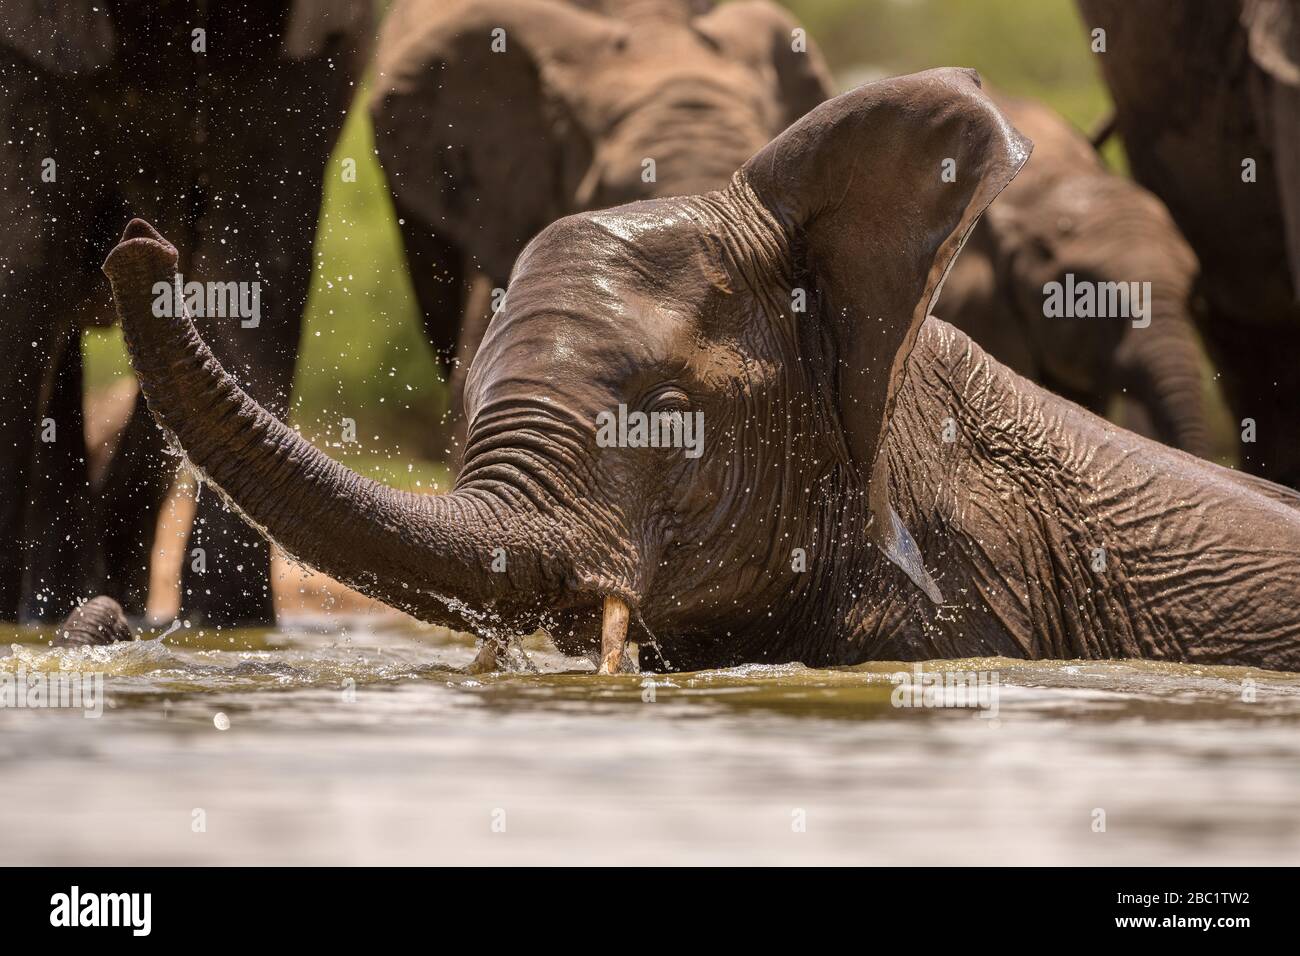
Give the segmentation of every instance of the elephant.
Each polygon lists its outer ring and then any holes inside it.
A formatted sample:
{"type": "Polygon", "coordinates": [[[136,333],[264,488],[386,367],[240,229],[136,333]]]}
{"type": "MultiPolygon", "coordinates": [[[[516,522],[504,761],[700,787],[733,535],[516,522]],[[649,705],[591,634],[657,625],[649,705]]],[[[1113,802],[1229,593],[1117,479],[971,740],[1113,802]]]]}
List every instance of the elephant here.
{"type": "Polygon", "coordinates": [[[418,618],[501,640],[544,627],[562,652],[586,655],[614,673],[631,640],[645,669],[676,670],[797,661],[814,666],[981,655],[1021,658],[1136,658],[1300,670],[1300,494],[1132,434],[1014,374],[954,327],[930,316],[944,277],[981,213],[1027,160],[1031,146],[994,107],[971,70],[941,69],[874,82],[821,104],[747,160],[723,189],[566,216],[542,230],[522,252],[466,380],[467,458],[450,492],[429,496],[395,490],[345,468],[260,406],[223,370],[187,317],[154,319],[148,290],[176,270],[176,250],[150,225],[135,219],[104,262],[132,362],[151,411],[219,493],[297,559],[418,618]],[[954,441],[944,440],[944,419],[959,423],[954,441]],[[945,159],[956,160],[957,180],[944,178],[945,159]]]}
{"type": "Polygon", "coordinates": [[[378,71],[370,102],[377,152],[388,179],[426,335],[448,372],[453,445],[462,445],[464,379],[494,306],[493,289],[505,289],[514,259],[536,233],[563,215],[643,199],[701,192],[720,187],[746,158],[833,91],[821,54],[786,11],[764,0],[746,0],[716,8],[707,0],[398,0],[384,24],[375,58],[378,71]]]}
{"type": "Polygon", "coordinates": [[[1117,397],[1124,397],[1123,422],[1132,429],[1200,457],[1212,457],[1202,370],[1207,362],[1190,304],[1198,261],[1161,202],[1133,181],[1108,171],[1089,140],[1048,107],[1035,101],[990,93],[999,109],[1036,147],[1026,167],[979,222],[945,284],[937,316],[959,327],[1008,367],[1104,417],[1117,397]],[[1105,318],[1047,315],[1052,289],[1081,288],[1086,284],[1118,283],[1139,291],[1144,315],[1105,318]]]}
{"type": "MultiPolygon", "coordinates": [[[[288,407],[326,163],[343,121],[370,37],[368,5],[347,0],[282,3],[215,0],[198,8],[177,1],[0,0],[0,211],[8,227],[0,249],[0,355],[0,447],[0,620],[57,620],[99,586],[135,616],[145,613],[154,529],[174,471],[158,432],[140,400],[99,485],[90,487],[82,415],[81,329],[111,319],[111,305],[98,271],[103,247],[112,242],[128,209],[150,215],[176,238],[185,276],[208,283],[244,283],[249,315],[201,320],[213,349],[259,400],[283,416],[288,407]],[[252,236],[239,233],[254,209],[260,225],[252,236]]],[[[182,612],[215,625],[272,621],[267,543],[212,498],[200,501],[184,564],[182,612]]]]}
{"type": "Polygon", "coordinates": [[[1164,202],[1199,259],[1196,314],[1203,338],[1219,372],[1225,400],[1242,428],[1241,463],[1248,472],[1300,489],[1300,442],[1296,441],[1294,412],[1300,395],[1300,219],[1300,6],[1290,0],[1228,0],[1207,5],[1167,0],[1135,4],[1114,0],[1079,0],[1084,21],[1106,48],[1096,58],[1115,107],[1115,126],[1122,139],[1133,177],[1164,202]]]}
{"type": "Polygon", "coordinates": [[[122,642],[130,642],[135,639],[122,607],[110,597],[99,595],[87,601],[71,612],[57,630],[51,647],[102,646],[122,642]]]}

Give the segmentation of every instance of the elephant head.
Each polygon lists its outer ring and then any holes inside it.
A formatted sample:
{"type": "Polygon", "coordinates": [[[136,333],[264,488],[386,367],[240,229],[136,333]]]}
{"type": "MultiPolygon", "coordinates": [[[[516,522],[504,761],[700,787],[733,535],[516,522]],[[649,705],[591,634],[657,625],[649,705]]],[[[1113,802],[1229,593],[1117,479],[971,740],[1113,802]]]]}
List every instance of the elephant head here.
{"type": "Polygon", "coordinates": [[[430,621],[478,630],[547,628],[564,649],[593,651],[604,604],[604,649],[617,651],[630,612],[669,666],[750,659],[798,659],[816,642],[842,639],[846,625],[839,596],[872,588],[868,552],[879,549],[936,601],[938,592],[890,503],[891,483],[881,450],[909,350],[961,245],[984,209],[1027,159],[1030,144],[1005,122],[968,71],[938,70],[871,84],[821,105],[748,160],[721,192],[656,200],[561,219],[537,236],[518,259],[507,294],[470,372],[466,395],[470,422],[465,464],[452,491],[435,497],[403,494],[351,473],[257,406],[215,362],[187,318],[160,319],[150,315],[151,286],[172,277],[175,251],[145,224],[134,221],[105,263],[135,369],[154,414],[202,474],[254,523],[298,558],[386,602],[430,621]],[[703,417],[703,441],[692,448],[637,440],[601,441],[600,422],[637,413],[703,417]],[[792,573],[792,549],[819,556],[812,573],[792,573]]]}
{"type": "Polygon", "coordinates": [[[769,2],[734,2],[716,10],[699,0],[584,0],[582,4],[557,0],[406,0],[390,12],[379,44],[377,78],[371,104],[378,149],[401,215],[435,231],[493,277],[507,277],[515,256],[537,232],[565,214],[658,196],[685,195],[717,188],[760,146],[830,94],[830,80],[816,48],[796,49],[791,17],[769,2]]]}

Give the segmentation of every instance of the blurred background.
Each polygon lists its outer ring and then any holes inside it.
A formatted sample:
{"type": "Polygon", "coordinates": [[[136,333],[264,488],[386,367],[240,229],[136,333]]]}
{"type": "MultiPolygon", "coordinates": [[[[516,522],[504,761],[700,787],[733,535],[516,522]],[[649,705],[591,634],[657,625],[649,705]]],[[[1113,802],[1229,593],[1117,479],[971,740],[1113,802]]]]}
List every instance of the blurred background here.
{"type": "MultiPolygon", "coordinates": [[[[403,488],[428,490],[447,481],[439,423],[448,408],[445,384],[422,333],[393,211],[374,149],[362,88],[332,160],[316,242],[313,284],[307,310],[294,397],[294,421],[306,436],[358,470],[403,488]],[[339,420],[346,416],[357,421],[357,444],[338,444],[339,420]],[[356,182],[344,182],[340,173],[345,157],[357,160],[356,182]]],[[[972,66],[1002,91],[1044,99],[1084,131],[1090,129],[1108,112],[1107,96],[1097,76],[1081,22],[1071,0],[824,0],[784,0],[826,55],[841,90],[881,76],[947,65],[972,66]]],[[[85,347],[91,403],[128,390],[130,373],[118,328],[86,332],[85,347]]],[[[1114,164],[1123,164],[1117,142],[1110,142],[1105,155],[1114,164]]]]}

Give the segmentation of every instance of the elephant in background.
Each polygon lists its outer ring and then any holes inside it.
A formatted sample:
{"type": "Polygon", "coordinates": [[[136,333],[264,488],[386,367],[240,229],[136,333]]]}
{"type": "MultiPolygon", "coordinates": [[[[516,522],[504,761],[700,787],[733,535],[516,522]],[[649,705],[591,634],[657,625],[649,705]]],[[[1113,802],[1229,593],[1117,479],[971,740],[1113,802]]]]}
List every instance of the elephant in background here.
{"type": "Polygon", "coordinates": [[[387,174],[428,339],[449,368],[454,443],[463,438],[462,398],[466,373],[493,309],[491,289],[505,289],[517,255],[537,232],[566,214],[648,198],[696,193],[721,187],[745,159],[833,91],[820,54],[786,11],[764,0],[748,0],[714,8],[711,0],[398,0],[385,22],[376,57],[378,74],[371,102],[378,155],[387,174]]]}
{"type": "Polygon", "coordinates": [[[1211,457],[1210,437],[1203,395],[1204,352],[1191,310],[1192,289],[1197,270],[1196,258],[1160,201],[1138,185],[1107,170],[1089,141],[1047,106],[1023,99],[994,95],[994,101],[1011,122],[1036,145],[1030,161],[977,226],[946,282],[937,315],[962,329],[1011,369],[1104,416],[1117,395],[1126,397],[1125,425],[1199,457],[1211,457]],[[1045,315],[1046,285],[1058,281],[1064,288],[1069,275],[1071,283],[1149,282],[1148,325],[1122,317],[1094,318],[1045,315]]]}
{"type": "MultiPolygon", "coordinates": [[[[0,212],[8,228],[0,249],[0,356],[0,619],[59,619],[97,584],[135,616],[145,611],[156,519],[175,470],[141,398],[99,487],[89,487],[83,431],[80,333],[83,326],[112,318],[110,300],[97,268],[102,250],[134,212],[157,220],[177,242],[186,281],[260,283],[259,316],[202,319],[205,337],[225,365],[266,407],[283,416],[288,407],[326,163],[343,121],[373,28],[367,3],[342,0],[284,3],[219,0],[198,7],[172,0],[0,1],[0,212]]],[[[200,502],[184,565],[182,613],[217,624],[272,621],[268,545],[239,518],[210,495],[200,502]],[[191,558],[193,547],[203,547],[203,562],[191,558]]]]}
{"type": "Polygon", "coordinates": [[[788,660],[821,666],[871,660],[1001,655],[1018,658],[1141,658],[1300,669],[1300,494],[1136,436],[1019,377],[931,312],[946,272],[981,214],[1026,161],[1030,148],[964,70],[938,70],[871,84],[820,105],[748,160],[724,189],[568,216],[545,228],[517,258],[504,306],[494,315],[467,379],[468,440],[464,465],[451,492],[425,497],[385,487],[332,460],[260,406],[221,368],[188,318],[154,319],[149,289],[175,272],[176,250],[144,222],[134,221],[104,264],[148,406],[207,477],[288,552],[357,589],[426,620],[498,636],[546,627],[562,651],[590,654],[614,671],[631,632],[647,666],[669,670],[788,660]],[[659,422],[660,441],[647,442],[644,426],[602,441],[600,422],[615,414],[659,422]],[[699,455],[681,440],[686,415],[703,421],[699,455]],[[943,420],[959,422],[956,441],[943,440],[943,420]],[[946,157],[963,173],[944,182],[946,157]]]}
{"type": "Polygon", "coordinates": [[[1300,488],[1300,444],[1296,435],[1295,409],[1300,402],[1300,214],[1300,5],[1291,0],[1224,0],[1210,4],[1157,0],[1136,4],[1120,0],[1078,0],[1087,28],[1105,30],[1106,50],[1096,58],[1115,105],[1116,121],[1134,178],[1162,200],[1200,259],[1197,317],[1205,343],[1221,375],[1223,394],[1237,421],[1255,421],[1255,439],[1241,444],[1242,465],[1249,472],[1300,488]]]}
{"type": "Polygon", "coordinates": [[[51,643],[52,647],[101,646],[133,641],[134,637],[122,608],[110,597],[99,595],[78,606],[59,626],[51,643]]]}

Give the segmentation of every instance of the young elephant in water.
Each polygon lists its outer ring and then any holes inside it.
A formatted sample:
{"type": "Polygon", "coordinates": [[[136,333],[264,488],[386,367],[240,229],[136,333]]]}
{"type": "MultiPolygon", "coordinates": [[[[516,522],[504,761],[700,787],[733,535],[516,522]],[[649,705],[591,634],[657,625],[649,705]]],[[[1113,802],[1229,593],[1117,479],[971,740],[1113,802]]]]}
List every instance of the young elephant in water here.
{"type": "Polygon", "coordinates": [[[1032,101],[994,95],[999,110],[1036,145],[1027,166],[977,226],[947,281],[936,315],[963,330],[1010,368],[1104,416],[1117,395],[1125,399],[1122,424],[1200,457],[1211,457],[1210,434],[1203,399],[1202,367],[1206,362],[1191,307],[1198,261],[1161,202],[1131,180],[1108,171],[1090,142],[1047,106],[1032,101]],[[1068,303],[1052,299],[1055,289],[1068,303]]]}
{"type": "Polygon", "coordinates": [[[469,436],[465,465],[451,493],[429,497],[395,491],[347,470],[255,404],[217,364],[189,321],[150,315],[151,287],[175,269],[175,250],[146,224],[134,221],[105,263],[135,369],[153,411],[211,483],[292,554],[368,594],[434,623],[504,634],[546,626],[562,650],[595,654],[614,668],[630,626],[648,666],[677,669],[793,659],[813,665],[990,654],[1021,658],[1138,657],[1300,669],[1300,496],[1127,433],[1006,370],[950,325],[927,317],[946,272],[980,214],[1023,164],[1030,150],[965,71],[939,70],[870,84],[818,107],[746,162],[726,190],[566,217],[541,233],[522,254],[467,381],[469,436]],[[641,417],[702,415],[703,454],[646,441],[641,417]],[[614,415],[616,441],[597,440],[614,415]]]}

